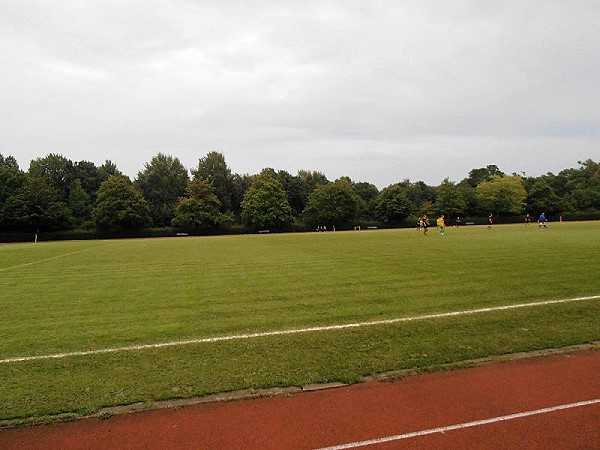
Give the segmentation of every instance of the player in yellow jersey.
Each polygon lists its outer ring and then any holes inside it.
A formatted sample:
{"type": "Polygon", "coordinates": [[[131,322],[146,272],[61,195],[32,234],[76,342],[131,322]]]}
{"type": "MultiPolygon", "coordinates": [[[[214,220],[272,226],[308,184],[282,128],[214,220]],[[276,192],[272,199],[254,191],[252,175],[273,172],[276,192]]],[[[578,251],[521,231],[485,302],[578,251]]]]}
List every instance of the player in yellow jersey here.
{"type": "Polygon", "coordinates": [[[444,216],[444,215],[439,216],[436,221],[438,231],[439,231],[440,236],[444,236],[445,223],[444,216]]]}

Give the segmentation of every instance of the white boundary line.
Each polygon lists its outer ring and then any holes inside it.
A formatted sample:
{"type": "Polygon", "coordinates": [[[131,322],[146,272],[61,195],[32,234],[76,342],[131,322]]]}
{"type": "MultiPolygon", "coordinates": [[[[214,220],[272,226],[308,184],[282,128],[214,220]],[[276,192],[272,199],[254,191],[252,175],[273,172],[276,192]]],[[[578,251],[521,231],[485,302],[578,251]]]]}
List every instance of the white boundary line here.
{"type": "Polygon", "coordinates": [[[244,340],[265,337],[289,335],[304,333],[347,329],[425,320],[452,317],[523,308],[600,299],[600,295],[567,299],[542,301],[460,311],[392,319],[316,327],[282,330],[204,338],[149,344],[80,351],[34,356],[22,356],[0,359],[0,364],[6,364],[29,361],[67,358],[67,357],[105,354],[180,346],[238,340],[244,340]]]}
{"type": "Polygon", "coordinates": [[[100,246],[88,248],[69,253],[63,254],[48,258],[34,261],[13,266],[8,267],[0,268],[0,272],[6,271],[10,270],[29,266],[61,258],[89,251],[108,246],[114,244],[108,244],[100,246]]]}
{"type": "Polygon", "coordinates": [[[563,410],[592,405],[600,403],[600,398],[574,403],[566,404],[535,410],[508,415],[487,419],[469,422],[453,425],[392,436],[369,440],[322,448],[318,450],[340,450],[349,449],[391,442],[406,439],[461,429],[475,427],[488,424],[511,420],[563,410]]]}

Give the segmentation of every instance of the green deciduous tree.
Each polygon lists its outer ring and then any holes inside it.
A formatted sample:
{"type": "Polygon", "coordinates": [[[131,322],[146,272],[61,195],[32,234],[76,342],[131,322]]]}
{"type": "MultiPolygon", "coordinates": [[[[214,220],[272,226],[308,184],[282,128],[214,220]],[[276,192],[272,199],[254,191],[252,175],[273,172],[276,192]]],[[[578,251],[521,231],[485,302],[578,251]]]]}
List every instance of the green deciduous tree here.
{"type": "Polygon", "coordinates": [[[193,230],[213,229],[231,223],[233,218],[220,212],[220,202],[215,194],[212,185],[208,182],[199,179],[190,181],[187,188],[185,197],[181,198],[178,203],[175,211],[175,215],[172,221],[172,225],[180,229],[193,230]]]}
{"type": "Polygon", "coordinates": [[[292,209],[294,216],[299,216],[306,206],[308,195],[307,189],[305,183],[297,177],[292,175],[286,171],[281,170],[277,172],[277,176],[286,192],[289,203],[292,209]]]}
{"type": "Polygon", "coordinates": [[[522,179],[518,176],[501,176],[495,175],[488,181],[481,182],[477,187],[475,193],[480,206],[484,209],[494,213],[497,217],[502,213],[515,214],[522,213],[527,195],[522,179]]]}
{"type": "Polygon", "coordinates": [[[10,169],[15,171],[19,171],[19,167],[17,161],[14,157],[10,155],[5,157],[0,153],[0,168],[10,169]]]}
{"type": "Polygon", "coordinates": [[[492,177],[499,176],[504,176],[503,172],[495,165],[487,165],[486,167],[473,169],[470,171],[466,180],[473,188],[477,187],[481,182],[486,181],[491,181],[492,177]]]}
{"type": "Polygon", "coordinates": [[[80,226],[91,218],[92,205],[90,197],[83,188],[81,181],[78,177],[70,185],[68,201],[68,206],[72,215],[74,224],[80,226]]]}
{"type": "Polygon", "coordinates": [[[466,208],[464,212],[465,215],[476,214],[478,206],[477,201],[475,194],[475,187],[471,186],[467,179],[463,179],[462,181],[457,184],[457,188],[459,189],[464,200],[466,204],[466,208]]]}
{"type": "Polygon", "coordinates": [[[436,195],[435,188],[429,186],[422,181],[414,182],[407,179],[395,184],[405,190],[407,196],[411,204],[413,210],[417,210],[426,202],[434,202],[436,195]]]}
{"type": "Polygon", "coordinates": [[[31,232],[65,229],[69,226],[70,218],[70,213],[64,202],[60,201],[57,190],[53,187],[43,178],[28,176],[22,185],[8,201],[5,210],[5,215],[9,223],[9,227],[17,231],[27,231],[31,232]]]}
{"type": "Polygon", "coordinates": [[[144,197],[148,202],[153,223],[157,226],[162,226],[169,225],[175,214],[175,208],[179,198],[184,195],[189,179],[187,170],[181,163],[178,158],[159,153],[148,163],[146,163],[143,171],[139,172],[135,183],[142,193],[144,197]]]}
{"type": "MultiPolygon", "coordinates": [[[[73,179],[80,179],[81,187],[88,196],[92,202],[95,201],[96,195],[100,185],[106,178],[100,170],[93,162],[87,161],[80,161],[73,164],[73,179]]],[[[73,187],[72,183],[69,187],[73,187]]]]}
{"type": "Polygon", "coordinates": [[[299,170],[297,176],[297,178],[304,184],[306,191],[308,197],[311,194],[313,190],[319,186],[325,185],[329,183],[329,181],[326,176],[322,173],[317,171],[299,170]]]}
{"type": "Polygon", "coordinates": [[[325,225],[329,227],[345,227],[353,225],[359,217],[360,214],[365,208],[364,202],[356,192],[352,183],[345,179],[340,179],[332,183],[317,186],[310,195],[308,201],[304,214],[307,224],[313,226],[325,225]]]}
{"type": "Polygon", "coordinates": [[[241,216],[244,223],[249,227],[255,229],[264,229],[283,230],[288,228],[293,221],[292,210],[288,201],[286,193],[280,181],[276,178],[265,174],[266,175],[257,175],[249,188],[246,192],[242,204],[242,212],[241,216]]]}
{"type": "Polygon", "coordinates": [[[252,183],[253,177],[247,174],[242,175],[236,174],[232,174],[232,193],[231,197],[232,201],[232,211],[236,219],[241,217],[243,199],[246,192],[249,188],[252,183]]]}
{"type": "Polygon", "coordinates": [[[462,214],[466,211],[467,205],[463,195],[463,191],[447,178],[436,188],[436,194],[435,208],[438,214],[444,214],[449,218],[457,215],[462,214]]]}
{"type": "Polygon", "coordinates": [[[74,178],[74,166],[72,161],[61,155],[51,153],[44,157],[35,159],[31,161],[28,173],[32,178],[42,178],[46,180],[50,186],[54,188],[57,192],[61,201],[66,202],[68,198],[69,188],[70,184],[74,178]]]}
{"type": "Polygon", "coordinates": [[[532,185],[528,193],[527,200],[527,207],[529,212],[538,213],[545,212],[548,214],[554,214],[560,212],[563,208],[562,201],[556,194],[545,178],[538,178],[532,185]]]}
{"type": "Polygon", "coordinates": [[[21,171],[15,158],[11,156],[4,157],[1,153],[0,156],[0,229],[7,231],[12,220],[8,215],[7,207],[11,198],[15,195],[18,190],[24,183],[26,179],[25,174],[21,171]]]}
{"type": "Polygon", "coordinates": [[[215,192],[221,203],[221,212],[227,213],[232,211],[232,196],[233,190],[232,173],[228,166],[222,153],[213,151],[208,153],[205,157],[201,158],[196,169],[192,171],[194,178],[210,182],[214,188],[215,192]]]}
{"type": "Polygon", "coordinates": [[[116,175],[109,178],[101,184],[97,197],[96,205],[93,211],[93,220],[97,227],[102,230],[116,230],[139,229],[150,225],[151,221],[149,207],[141,192],[134,186],[128,178],[116,175]]]}
{"type": "Polygon", "coordinates": [[[429,200],[426,200],[421,203],[419,207],[419,213],[420,215],[424,215],[431,216],[434,212],[435,208],[433,202],[429,200]]]}
{"type": "Polygon", "coordinates": [[[600,210],[600,164],[590,159],[583,161],[579,161],[580,167],[577,169],[571,169],[566,172],[567,181],[566,185],[568,192],[566,196],[577,209],[584,210],[592,210],[590,209],[600,210]]]}
{"type": "Polygon", "coordinates": [[[296,177],[287,172],[282,170],[278,171],[272,168],[264,168],[259,175],[263,176],[267,176],[278,179],[281,183],[286,193],[287,198],[293,212],[294,216],[298,216],[305,208],[308,197],[306,185],[303,180],[298,177],[296,177]]]}
{"type": "Polygon", "coordinates": [[[115,163],[107,159],[98,169],[99,174],[101,182],[105,181],[112,176],[123,175],[118,169],[115,163]]]}
{"type": "Polygon", "coordinates": [[[363,201],[365,205],[365,210],[362,215],[367,219],[372,219],[376,216],[375,209],[375,201],[379,193],[378,188],[374,185],[370,183],[366,182],[355,182],[353,184],[356,192],[363,201]]]}
{"type": "Polygon", "coordinates": [[[387,223],[397,223],[405,221],[411,213],[412,209],[411,203],[406,193],[406,189],[401,186],[396,184],[384,188],[375,199],[375,211],[377,219],[387,223]]]}
{"type": "Polygon", "coordinates": [[[378,196],[379,192],[378,188],[374,185],[370,183],[366,182],[354,182],[354,187],[357,194],[362,198],[365,203],[369,204],[378,196]]]}

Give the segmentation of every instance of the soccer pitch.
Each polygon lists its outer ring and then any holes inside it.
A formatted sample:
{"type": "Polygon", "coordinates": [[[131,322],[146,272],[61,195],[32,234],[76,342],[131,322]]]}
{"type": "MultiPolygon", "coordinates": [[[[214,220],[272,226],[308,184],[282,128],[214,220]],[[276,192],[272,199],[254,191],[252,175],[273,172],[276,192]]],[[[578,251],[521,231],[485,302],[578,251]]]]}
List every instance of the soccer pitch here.
{"type": "Polygon", "coordinates": [[[428,370],[477,358],[600,341],[600,267],[594,259],[600,252],[600,222],[550,224],[548,229],[520,225],[447,229],[444,237],[438,236],[434,227],[426,237],[412,229],[351,232],[44,243],[0,246],[0,424],[25,423],[55,416],[78,417],[106,406],[199,396],[235,390],[337,381],[353,382],[378,373],[408,370],[428,370]],[[584,300],[542,304],[547,301],[576,299],[591,297],[584,300]],[[536,306],[500,309],[530,303],[536,306]]]}

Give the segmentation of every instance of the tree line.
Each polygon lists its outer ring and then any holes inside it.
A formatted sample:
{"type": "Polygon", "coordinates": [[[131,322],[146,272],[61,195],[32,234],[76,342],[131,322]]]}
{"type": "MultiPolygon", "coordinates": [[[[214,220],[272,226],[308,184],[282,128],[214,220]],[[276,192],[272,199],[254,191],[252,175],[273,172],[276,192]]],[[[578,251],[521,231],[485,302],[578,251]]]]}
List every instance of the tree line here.
{"type": "Polygon", "coordinates": [[[168,227],[187,232],[222,231],[235,226],[250,231],[267,229],[272,231],[311,230],[320,227],[344,229],[360,224],[394,227],[414,223],[416,216],[445,214],[447,218],[487,216],[490,212],[497,217],[544,212],[552,217],[582,211],[593,217],[600,217],[600,164],[592,160],[580,161],[578,167],[536,177],[504,173],[495,165],[472,169],[461,182],[453,182],[446,178],[437,187],[404,179],[381,190],[369,182],[356,182],[345,176],[331,182],[321,171],[300,170],[295,176],[283,170],[267,168],[254,175],[232,173],[222,152],[210,152],[198,160],[198,165],[189,172],[176,157],[160,153],[154,156],[132,180],[124,174],[110,160],[99,166],[89,161],[72,161],[62,155],[52,154],[32,160],[27,171],[20,170],[15,157],[0,155],[0,232],[31,232],[84,229],[107,231],[139,230],[151,227],[168,227]]]}

